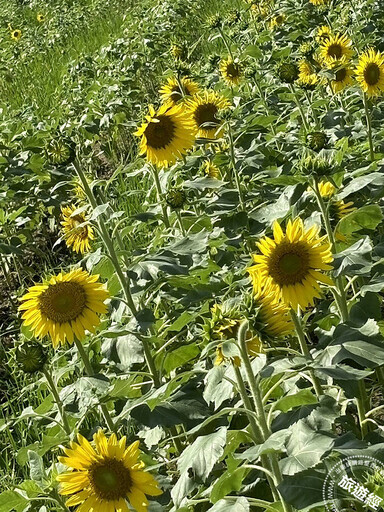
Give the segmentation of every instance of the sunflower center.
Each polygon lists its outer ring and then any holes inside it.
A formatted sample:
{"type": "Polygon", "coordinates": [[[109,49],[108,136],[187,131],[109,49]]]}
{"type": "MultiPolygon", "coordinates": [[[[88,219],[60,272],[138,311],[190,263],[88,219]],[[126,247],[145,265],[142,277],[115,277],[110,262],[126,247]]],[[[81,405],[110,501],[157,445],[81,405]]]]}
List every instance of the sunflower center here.
{"type": "Polygon", "coordinates": [[[309,262],[309,256],[307,247],[301,243],[293,243],[287,242],[281,244],[276,247],[273,253],[270,257],[269,264],[269,273],[271,276],[279,286],[290,285],[301,283],[306,276],[310,267],[309,262]]]}
{"type": "Polygon", "coordinates": [[[82,285],[76,282],[61,282],[53,285],[49,285],[48,289],[42,293],[39,299],[39,307],[41,312],[49,319],[57,323],[62,323],[69,322],[77,318],[83,311],[86,305],[86,296],[84,288],[82,285]]]}
{"type": "Polygon", "coordinates": [[[218,111],[218,107],[212,103],[205,103],[197,107],[195,111],[194,116],[196,122],[199,127],[207,123],[215,125],[219,124],[219,120],[217,119],[216,115],[218,111]]]}
{"type": "Polygon", "coordinates": [[[344,68],[342,68],[337,71],[336,72],[335,77],[335,81],[340,82],[341,82],[345,79],[347,74],[347,70],[344,68]]]}
{"type": "Polygon", "coordinates": [[[366,67],[364,71],[364,77],[366,82],[371,86],[375,85],[379,82],[380,74],[380,70],[379,66],[375,63],[371,63],[366,66],[366,67]]]}
{"type": "Polygon", "coordinates": [[[154,120],[150,122],[145,130],[144,134],[147,140],[147,145],[154,149],[159,149],[167,147],[173,139],[175,132],[175,125],[173,121],[170,116],[164,115],[158,115],[154,120]]]}
{"type": "Polygon", "coordinates": [[[343,53],[342,50],[341,46],[338,44],[332,44],[328,46],[327,52],[328,56],[332,58],[338,59],[341,58],[343,53]]]}
{"type": "Polygon", "coordinates": [[[132,481],[129,469],[125,467],[122,461],[110,458],[112,459],[105,459],[101,462],[97,462],[92,465],[89,470],[89,476],[93,489],[100,499],[110,501],[117,500],[126,497],[132,486],[132,481]]]}

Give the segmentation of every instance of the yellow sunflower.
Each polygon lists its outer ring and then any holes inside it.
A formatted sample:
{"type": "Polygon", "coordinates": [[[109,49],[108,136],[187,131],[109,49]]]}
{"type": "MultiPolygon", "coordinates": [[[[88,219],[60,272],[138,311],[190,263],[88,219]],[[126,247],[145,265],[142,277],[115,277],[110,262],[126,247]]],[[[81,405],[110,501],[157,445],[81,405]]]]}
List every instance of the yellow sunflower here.
{"type": "Polygon", "coordinates": [[[235,61],[230,57],[227,59],[223,59],[220,63],[219,68],[222,76],[226,83],[230,86],[237,86],[240,82],[243,73],[242,68],[240,64],[236,59],[235,61]]]}
{"type": "Polygon", "coordinates": [[[324,25],[322,26],[320,26],[317,30],[316,37],[316,41],[320,43],[322,43],[327,40],[333,35],[331,30],[328,26],[324,25]]]}
{"type": "Polygon", "coordinates": [[[17,29],[11,31],[11,38],[16,41],[19,41],[22,35],[22,34],[21,30],[17,29]]]}
{"type": "Polygon", "coordinates": [[[328,1],[329,0],[309,0],[311,4],[315,5],[316,6],[323,6],[327,5],[328,1]]]}
{"type": "Polygon", "coordinates": [[[156,113],[152,105],[149,108],[149,114],[143,124],[134,134],[141,138],[140,145],[140,155],[146,155],[147,160],[155,164],[160,167],[172,164],[192,147],[195,141],[195,137],[196,131],[194,123],[190,116],[186,114],[181,105],[170,106],[168,105],[162,105],[156,113]]]}
{"type": "Polygon", "coordinates": [[[193,120],[197,131],[197,137],[213,139],[221,135],[220,127],[221,123],[217,116],[220,110],[224,110],[229,107],[230,103],[225,97],[213,91],[205,91],[201,94],[196,94],[190,101],[189,99],[186,105],[186,111],[193,120]]]}
{"type": "Polygon", "coordinates": [[[207,160],[202,164],[202,168],[204,172],[208,177],[218,179],[220,178],[220,169],[214,164],[209,160],[207,160]]]}
{"type": "Polygon", "coordinates": [[[76,512],[129,512],[127,501],[136,512],[147,512],[148,500],[146,495],[155,496],[162,494],[157,482],[152,475],[144,470],[145,466],[140,460],[139,440],[126,447],[126,436],[118,440],[114,433],[108,439],[101,429],[93,436],[94,446],[80,434],[77,435],[77,443],[71,441],[70,448],[63,449],[66,456],[59,457],[60,462],[72,470],[59,474],[56,479],[60,482],[59,493],[64,496],[70,496],[65,503],[69,507],[77,507],[76,512]]]}
{"type": "Polygon", "coordinates": [[[177,104],[178,102],[194,95],[199,92],[199,85],[195,82],[187,78],[182,78],[178,80],[175,76],[168,79],[166,84],[162,86],[159,92],[161,95],[163,103],[167,103],[168,102],[173,105],[177,104]]]}
{"type": "Polygon", "coordinates": [[[68,248],[72,248],[75,252],[84,254],[90,250],[90,241],[94,239],[94,232],[92,227],[87,222],[86,216],[83,212],[73,215],[73,214],[77,208],[75,205],[72,205],[61,208],[63,220],[61,222],[63,234],[68,248]]]}
{"type": "Polygon", "coordinates": [[[332,270],[331,263],[333,259],[330,245],[325,236],[319,237],[319,226],[314,226],[307,230],[304,229],[303,221],[299,218],[294,221],[289,220],[285,235],[279,223],[275,222],[273,228],[274,239],[265,236],[257,245],[262,254],[252,256],[256,264],[248,270],[252,273],[259,273],[263,285],[271,288],[277,298],[281,298],[285,303],[295,309],[299,307],[303,309],[309,305],[313,305],[314,297],[320,297],[320,282],[332,286],[334,282],[320,270],[332,270]]]}
{"type": "Polygon", "coordinates": [[[315,85],[319,82],[319,78],[313,65],[307,60],[302,60],[299,64],[299,74],[298,81],[302,84],[311,86],[315,85]]]}
{"type": "Polygon", "coordinates": [[[45,16],[43,14],[39,13],[36,18],[39,23],[43,23],[45,20],[45,16]]]}
{"type": "Polygon", "coordinates": [[[327,64],[332,64],[336,62],[341,62],[345,63],[351,59],[353,52],[351,48],[352,42],[346,35],[335,34],[337,35],[332,35],[322,43],[320,50],[320,54],[323,61],[327,64]]]}
{"type": "Polygon", "coordinates": [[[350,201],[346,203],[342,200],[338,200],[340,201],[335,201],[333,205],[331,205],[331,216],[333,212],[337,220],[339,220],[356,210],[356,208],[353,201],[350,201]]]}
{"type": "Polygon", "coordinates": [[[54,347],[65,344],[66,339],[71,345],[75,337],[80,341],[84,338],[86,330],[94,332],[96,326],[100,324],[99,314],[107,312],[107,308],[104,302],[110,295],[104,285],[98,282],[98,275],[91,275],[81,269],[76,269],[65,274],[61,273],[53,277],[47,282],[30,287],[28,291],[21,299],[22,303],[18,310],[23,311],[22,317],[25,325],[30,327],[36,337],[43,337],[48,334],[51,338],[54,347]]]}
{"type": "Polygon", "coordinates": [[[342,67],[337,66],[334,71],[335,77],[331,82],[332,91],[335,93],[338,93],[342,91],[347,87],[352,85],[353,81],[352,77],[353,75],[353,71],[350,67],[346,66],[340,66],[342,67]]]}
{"type": "Polygon", "coordinates": [[[361,87],[368,97],[373,97],[378,96],[384,91],[384,56],[381,52],[377,52],[373,49],[369,49],[360,56],[357,67],[355,71],[356,75],[356,79],[361,87]]]}
{"type": "MultiPolygon", "coordinates": [[[[332,219],[340,220],[342,218],[355,210],[353,201],[348,202],[346,203],[342,200],[332,199],[330,206],[330,215],[332,219]]],[[[337,191],[336,187],[330,182],[321,181],[318,185],[319,192],[321,196],[325,199],[329,200],[335,196],[337,191]]],[[[312,191],[312,189],[309,190],[312,191]]]]}
{"type": "Polygon", "coordinates": [[[336,194],[336,187],[330,182],[321,181],[318,185],[318,189],[320,194],[323,198],[329,198],[336,194]]]}
{"type": "Polygon", "coordinates": [[[272,17],[272,18],[269,23],[269,28],[272,30],[276,29],[275,28],[280,26],[283,25],[286,19],[286,16],[283,14],[279,14],[277,15],[272,17]]]}

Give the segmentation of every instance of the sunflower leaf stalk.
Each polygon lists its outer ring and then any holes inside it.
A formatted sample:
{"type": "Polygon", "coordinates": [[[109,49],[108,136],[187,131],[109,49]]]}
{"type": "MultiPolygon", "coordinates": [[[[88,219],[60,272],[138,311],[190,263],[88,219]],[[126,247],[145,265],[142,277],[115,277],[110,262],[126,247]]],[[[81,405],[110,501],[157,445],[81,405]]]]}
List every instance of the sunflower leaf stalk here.
{"type": "Polygon", "coordinates": [[[163,219],[164,224],[166,228],[170,228],[170,224],[168,215],[167,208],[161,186],[158,173],[156,168],[152,165],[149,165],[153,177],[156,189],[157,194],[157,198],[160,204],[162,209],[163,219]]]}
{"type": "Polygon", "coordinates": [[[58,390],[55,382],[50,372],[45,365],[42,370],[46,380],[49,388],[53,396],[57,406],[62,421],[62,425],[64,430],[69,437],[71,434],[72,430],[68,422],[67,416],[65,412],[64,406],[60,398],[58,390]]]}
{"type": "Polygon", "coordinates": [[[302,120],[304,127],[307,133],[309,130],[309,125],[301,103],[296,90],[293,85],[294,84],[289,84],[289,87],[291,91],[294,96],[295,102],[299,110],[302,120]]]}
{"type": "Polygon", "coordinates": [[[372,132],[372,126],[371,113],[369,108],[367,95],[363,92],[363,101],[366,119],[367,124],[368,138],[369,143],[370,159],[373,162],[375,158],[374,153],[373,139],[372,132]]]}
{"type": "Polygon", "coordinates": [[[245,211],[245,205],[243,193],[239,176],[238,171],[236,167],[236,162],[234,150],[234,144],[232,130],[231,125],[229,120],[228,125],[228,131],[230,142],[230,153],[231,165],[236,185],[238,191],[240,207],[242,211],[245,211]]]}

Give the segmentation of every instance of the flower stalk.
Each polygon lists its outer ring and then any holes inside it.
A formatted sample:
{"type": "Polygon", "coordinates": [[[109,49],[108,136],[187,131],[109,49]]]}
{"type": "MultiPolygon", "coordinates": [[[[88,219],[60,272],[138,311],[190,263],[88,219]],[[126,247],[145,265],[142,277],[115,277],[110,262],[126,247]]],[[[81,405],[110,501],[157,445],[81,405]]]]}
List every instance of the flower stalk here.
{"type": "Polygon", "coordinates": [[[46,380],[49,388],[53,396],[57,406],[62,422],[63,428],[68,436],[70,436],[72,431],[68,422],[67,416],[65,412],[63,404],[60,398],[58,390],[55,382],[49,370],[44,366],[42,370],[46,380]]]}

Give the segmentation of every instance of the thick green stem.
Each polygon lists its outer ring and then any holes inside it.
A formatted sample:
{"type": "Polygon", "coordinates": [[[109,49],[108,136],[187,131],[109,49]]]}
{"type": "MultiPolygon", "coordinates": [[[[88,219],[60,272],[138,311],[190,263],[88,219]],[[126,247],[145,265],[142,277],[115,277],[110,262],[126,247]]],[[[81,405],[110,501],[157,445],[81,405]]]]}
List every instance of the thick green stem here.
{"type": "Polygon", "coordinates": [[[299,98],[295,89],[293,85],[289,83],[289,87],[294,96],[296,104],[298,108],[301,115],[302,120],[304,127],[307,132],[309,131],[309,126],[304,112],[302,106],[300,102],[300,98],[299,98]]]}
{"type": "Polygon", "coordinates": [[[241,210],[245,211],[245,207],[243,193],[241,187],[241,185],[238,173],[236,166],[236,162],[234,150],[234,144],[231,126],[229,121],[228,126],[228,130],[230,141],[230,155],[233,173],[235,179],[236,185],[238,191],[241,210]]]}
{"type": "MultiPolygon", "coordinates": [[[[329,241],[331,245],[331,249],[332,253],[336,253],[335,240],[333,230],[331,225],[327,208],[322,197],[319,189],[317,180],[314,180],[313,187],[319,207],[320,208],[326,231],[329,241]]],[[[343,282],[341,277],[337,277],[335,280],[337,291],[335,295],[335,299],[343,322],[347,321],[349,316],[348,312],[348,308],[345,290],[343,282]]]]}
{"type": "MultiPolygon", "coordinates": [[[[238,343],[240,350],[242,363],[244,364],[248,382],[250,387],[258,422],[262,437],[262,442],[264,442],[271,436],[271,431],[268,425],[259,384],[257,381],[253,372],[251,362],[249,358],[246,341],[246,336],[249,326],[248,321],[244,321],[240,326],[238,333],[238,343]]],[[[276,453],[272,453],[268,456],[277,485],[282,482],[282,476],[278,462],[278,459],[276,453]]],[[[280,498],[285,512],[290,512],[291,508],[289,504],[285,503],[280,494],[280,498]]]]}
{"type": "MultiPolygon", "coordinates": [[[[297,335],[302,353],[306,357],[313,360],[312,356],[307,345],[304,332],[302,326],[301,322],[295,311],[291,308],[291,317],[294,324],[297,335]]],[[[316,394],[319,397],[324,394],[320,383],[313,370],[308,370],[311,377],[316,394]]]]}
{"type": "Polygon", "coordinates": [[[368,432],[368,423],[366,419],[367,408],[369,408],[367,404],[368,400],[367,394],[365,386],[364,379],[358,380],[359,397],[356,398],[358,414],[361,432],[362,438],[364,439],[368,432]]]}
{"type": "Polygon", "coordinates": [[[186,236],[186,232],[184,227],[183,224],[181,215],[179,211],[180,210],[176,210],[175,212],[177,217],[179,226],[182,233],[184,237],[186,236]]]}
{"type": "Polygon", "coordinates": [[[374,151],[372,133],[372,127],[371,114],[369,110],[368,101],[368,100],[365,93],[363,93],[363,99],[364,107],[366,118],[368,135],[370,154],[370,160],[374,162],[374,151]]]}
{"type": "Polygon", "coordinates": [[[163,217],[163,221],[166,228],[170,228],[169,216],[168,218],[167,208],[166,204],[165,204],[158,173],[157,169],[155,167],[151,165],[150,167],[154,180],[157,193],[157,197],[162,209],[163,217]]]}
{"type": "MultiPolygon", "coordinates": [[[[87,375],[90,377],[94,376],[95,373],[87,353],[84,348],[83,344],[75,337],[75,344],[82,360],[83,360],[84,365],[87,375]]],[[[105,404],[100,404],[100,408],[110,431],[114,433],[116,429],[107,407],[105,404]]]]}
{"type": "Polygon", "coordinates": [[[53,378],[48,369],[44,366],[43,372],[46,379],[51,392],[57,405],[62,422],[63,428],[69,437],[71,433],[71,428],[70,428],[63,404],[59,396],[58,390],[53,378]]]}
{"type": "Polygon", "coordinates": [[[226,36],[223,31],[221,27],[218,28],[218,29],[222,39],[225,45],[232,60],[233,61],[234,61],[234,57],[227,39],[226,36]]]}

